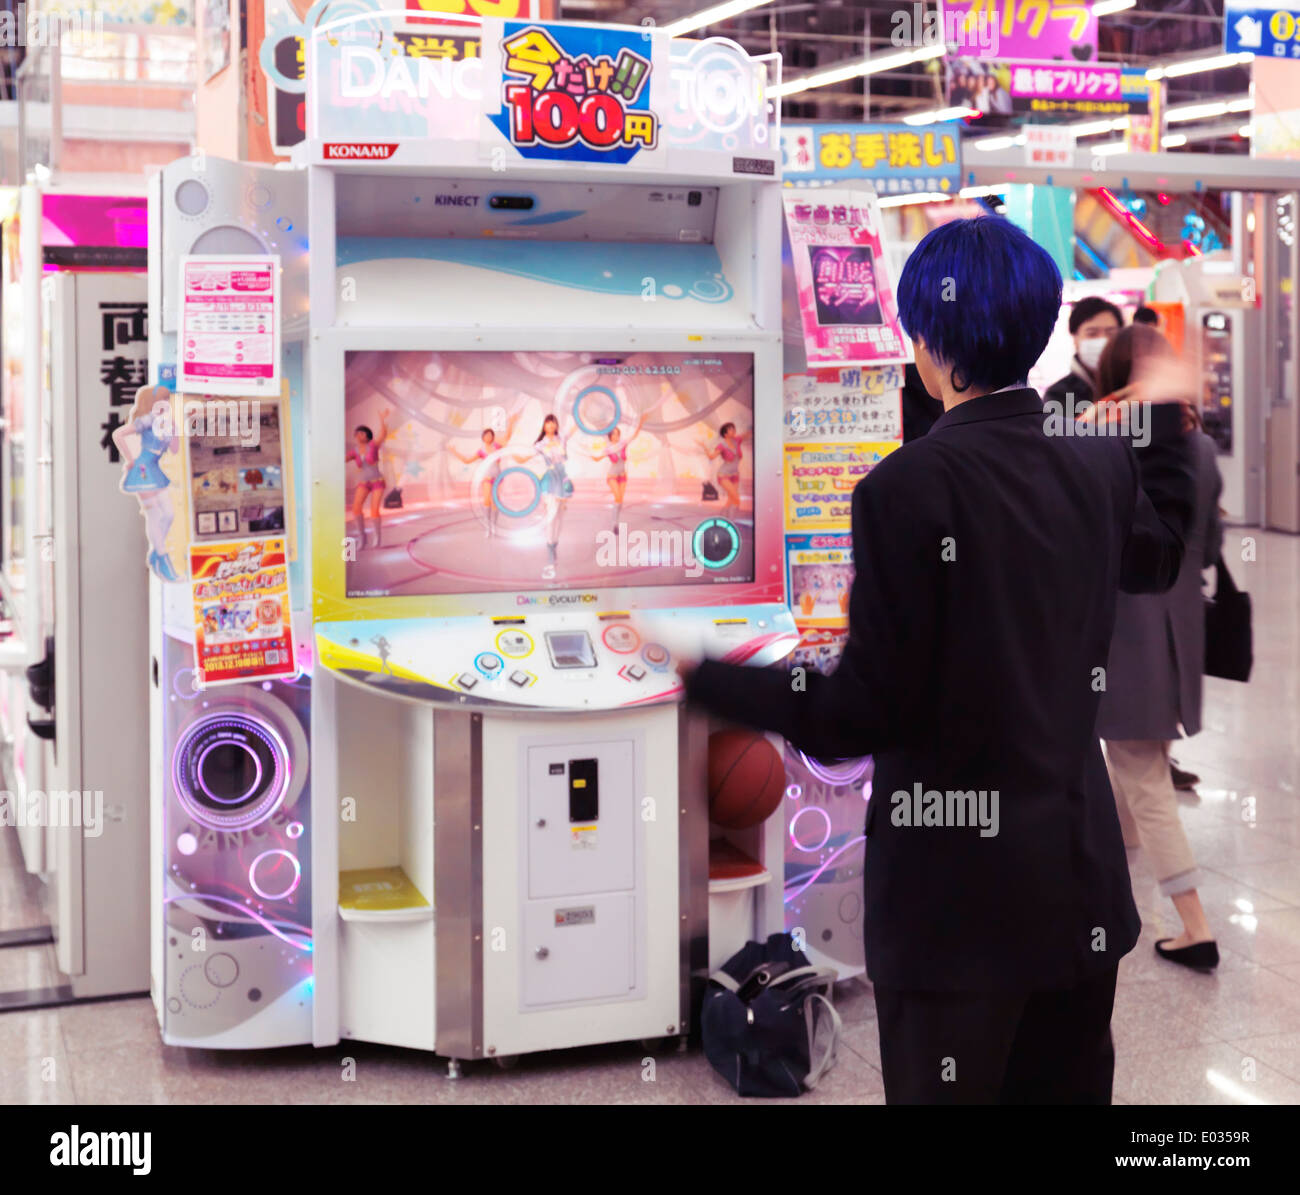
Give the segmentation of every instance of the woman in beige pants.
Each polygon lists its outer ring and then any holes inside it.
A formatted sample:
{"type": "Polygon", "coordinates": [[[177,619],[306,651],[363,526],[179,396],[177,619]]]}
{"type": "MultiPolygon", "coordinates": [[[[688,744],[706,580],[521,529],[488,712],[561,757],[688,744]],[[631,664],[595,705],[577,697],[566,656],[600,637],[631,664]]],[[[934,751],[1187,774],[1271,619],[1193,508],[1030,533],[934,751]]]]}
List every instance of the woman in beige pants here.
{"type": "MultiPolygon", "coordinates": [[[[1185,407],[1197,472],[1196,507],[1178,580],[1173,588],[1163,595],[1120,594],[1098,721],[1125,842],[1144,849],[1163,893],[1171,898],[1184,926],[1181,936],[1156,942],[1157,953],[1170,961],[1207,971],[1218,964],[1218,952],[1197,891],[1197,865],[1181,823],[1170,771],[1170,741],[1200,731],[1204,640],[1204,617],[1201,570],[1218,559],[1221,540],[1218,507],[1221,485],[1214,444],[1201,430],[1193,407],[1185,407]]],[[[1098,365],[1099,394],[1113,396],[1128,384],[1134,361],[1148,355],[1172,357],[1173,351],[1158,331],[1139,325],[1123,329],[1109,344],[1098,365]]]]}

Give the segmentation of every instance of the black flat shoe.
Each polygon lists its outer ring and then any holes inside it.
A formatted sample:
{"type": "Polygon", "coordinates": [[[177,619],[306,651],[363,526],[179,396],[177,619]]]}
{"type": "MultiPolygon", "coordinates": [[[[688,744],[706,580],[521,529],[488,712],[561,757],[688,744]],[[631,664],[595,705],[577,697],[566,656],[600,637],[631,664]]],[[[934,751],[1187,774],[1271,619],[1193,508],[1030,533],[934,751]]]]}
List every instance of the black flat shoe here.
{"type": "Polygon", "coordinates": [[[1170,769],[1173,786],[1176,790],[1185,791],[1192,790],[1200,781],[1200,777],[1194,773],[1182,769],[1171,763],[1170,769]]]}
{"type": "Polygon", "coordinates": [[[1166,949],[1164,944],[1174,939],[1166,939],[1155,942],[1156,953],[1164,959],[1205,973],[1211,972],[1219,964],[1219,955],[1216,942],[1212,941],[1197,943],[1178,949],[1166,949]]]}

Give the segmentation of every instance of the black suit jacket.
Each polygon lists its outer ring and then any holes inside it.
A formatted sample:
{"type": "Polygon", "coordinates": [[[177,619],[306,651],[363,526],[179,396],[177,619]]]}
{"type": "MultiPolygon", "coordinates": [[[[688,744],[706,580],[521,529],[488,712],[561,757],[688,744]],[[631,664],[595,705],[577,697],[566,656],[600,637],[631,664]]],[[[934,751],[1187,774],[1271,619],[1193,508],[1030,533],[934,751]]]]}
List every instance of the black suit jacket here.
{"type": "Polygon", "coordinates": [[[1194,479],[1177,404],[1152,408],[1153,440],[1140,454],[1119,438],[1049,435],[1038,393],[1023,388],[972,399],[943,414],[927,435],[887,456],[854,490],[852,524],[856,570],[847,647],[835,674],[805,676],[705,662],[688,679],[688,697],[730,720],[780,733],[813,757],[875,756],[873,791],[867,814],[865,939],[869,974],[878,985],[927,990],[1028,990],[1070,986],[1115,964],[1135,943],[1139,929],[1114,802],[1094,729],[1119,590],[1163,592],[1176,580],[1194,497],[1194,479]],[[977,828],[903,825],[894,793],[908,794],[920,790],[998,793],[998,834],[984,837],[977,828]]]}

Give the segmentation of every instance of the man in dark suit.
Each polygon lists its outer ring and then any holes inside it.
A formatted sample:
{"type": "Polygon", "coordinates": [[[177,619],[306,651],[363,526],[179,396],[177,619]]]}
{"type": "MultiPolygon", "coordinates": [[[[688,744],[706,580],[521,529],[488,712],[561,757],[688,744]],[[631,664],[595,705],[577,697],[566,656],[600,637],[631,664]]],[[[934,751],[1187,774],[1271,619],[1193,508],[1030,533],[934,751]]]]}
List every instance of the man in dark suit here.
{"type": "Polygon", "coordinates": [[[900,308],[926,389],[943,400],[945,412],[926,435],[889,455],[856,487],[851,508],[856,580],[851,594],[849,640],[837,671],[829,676],[750,669],[707,661],[686,670],[688,699],[740,724],[776,731],[816,758],[875,756],[873,792],[867,811],[865,939],[869,973],[875,987],[886,1094],[889,1102],[1109,1103],[1113,1068],[1109,1025],[1118,960],[1134,946],[1139,929],[1116,810],[1094,728],[1119,590],[1163,592],[1177,577],[1194,492],[1176,405],[1148,405],[1150,442],[1138,456],[1126,441],[1046,419],[1038,394],[1023,383],[1049,338],[1060,303],[1060,276],[1049,256],[1009,222],[987,218],[952,222],[930,232],[910,257],[899,283],[900,308]]]}

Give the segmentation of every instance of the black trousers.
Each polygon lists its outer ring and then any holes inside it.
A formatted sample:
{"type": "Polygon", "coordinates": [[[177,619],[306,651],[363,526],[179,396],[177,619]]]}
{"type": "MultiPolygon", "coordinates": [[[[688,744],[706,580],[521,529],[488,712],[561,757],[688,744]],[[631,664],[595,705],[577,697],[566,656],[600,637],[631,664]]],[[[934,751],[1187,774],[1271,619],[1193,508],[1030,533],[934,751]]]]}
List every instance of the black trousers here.
{"type": "Polygon", "coordinates": [[[1068,990],[1025,993],[963,993],[910,991],[876,987],[875,994],[886,1097],[888,1104],[1110,1104],[1115,1056],[1109,1030],[1118,968],[1112,968],[1099,976],[1068,990]]]}

